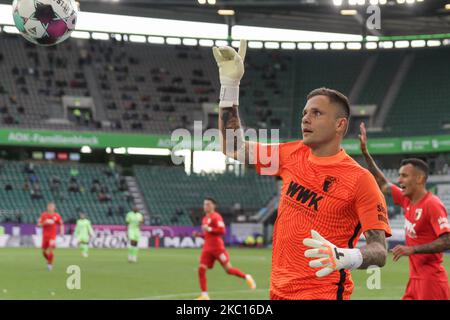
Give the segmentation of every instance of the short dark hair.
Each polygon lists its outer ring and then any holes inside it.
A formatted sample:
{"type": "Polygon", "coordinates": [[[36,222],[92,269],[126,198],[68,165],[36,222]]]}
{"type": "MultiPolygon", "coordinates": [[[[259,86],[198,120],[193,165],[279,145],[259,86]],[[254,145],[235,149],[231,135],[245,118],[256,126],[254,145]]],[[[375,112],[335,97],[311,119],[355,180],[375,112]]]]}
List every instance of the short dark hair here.
{"type": "Polygon", "coordinates": [[[204,200],[210,201],[215,205],[217,205],[217,202],[214,198],[210,197],[205,197],[204,200]]]}
{"type": "Polygon", "coordinates": [[[429,167],[427,163],[424,161],[418,158],[408,158],[402,160],[400,165],[403,166],[409,164],[410,164],[416,168],[424,173],[426,178],[428,178],[429,171],[429,167]]]}
{"type": "Polygon", "coordinates": [[[350,117],[350,107],[348,99],[345,95],[340,92],[336,90],[327,88],[326,87],[323,87],[312,90],[307,96],[307,100],[309,100],[314,97],[317,96],[324,96],[328,97],[331,103],[337,105],[341,110],[341,115],[344,117],[348,120],[350,117]]]}

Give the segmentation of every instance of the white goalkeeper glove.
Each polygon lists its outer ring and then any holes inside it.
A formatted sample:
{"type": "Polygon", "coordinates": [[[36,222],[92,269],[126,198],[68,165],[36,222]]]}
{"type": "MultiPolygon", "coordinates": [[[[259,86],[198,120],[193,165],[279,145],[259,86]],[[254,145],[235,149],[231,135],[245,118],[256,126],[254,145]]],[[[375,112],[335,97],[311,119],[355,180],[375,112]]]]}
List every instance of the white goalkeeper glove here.
{"type": "Polygon", "coordinates": [[[334,271],[344,269],[349,269],[351,270],[356,269],[363,263],[363,258],[359,249],[348,249],[338,248],[324,238],[315,230],[311,230],[311,234],[312,238],[306,238],[302,241],[304,245],[313,248],[305,251],[304,255],[308,258],[319,258],[308,263],[311,268],[322,268],[316,272],[316,276],[320,278],[328,275],[334,271]]]}
{"type": "Polygon", "coordinates": [[[246,40],[240,40],[240,47],[238,52],[230,46],[217,47],[213,47],[213,54],[219,68],[219,74],[221,86],[219,107],[229,107],[239,104],[239,85],[244,73],[244,62],[247,46],[246,40]]]}

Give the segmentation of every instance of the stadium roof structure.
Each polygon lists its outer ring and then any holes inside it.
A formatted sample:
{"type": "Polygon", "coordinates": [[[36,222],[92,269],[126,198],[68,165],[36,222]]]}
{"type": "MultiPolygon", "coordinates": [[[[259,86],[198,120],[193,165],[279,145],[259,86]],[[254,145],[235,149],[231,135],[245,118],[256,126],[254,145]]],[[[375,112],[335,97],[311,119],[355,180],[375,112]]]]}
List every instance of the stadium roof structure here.
{"type": "MultiPolygon", "coordinates": [[[[217,14],[218,9],[235,9],[235,14],[232,18],[234,23],[240,25],[341,33],[384,36],[401,35],[412,35],[446,33],[450,33],[450,0],[285,0],[79,0],[82,11],[172,19],[186,20],[203,22],[224,23],[224,17],[217,14]],[[373,3],[381,3],[379,7],[381,11],[381,30],[365,30],[366,12],[368,6],[373,3]],[[357,15],[345,16],[340,13],[344,9],[356,10],[357,15]]],[[[0,3],[10,3],[10,0],[0,0],[0,3]]]]}

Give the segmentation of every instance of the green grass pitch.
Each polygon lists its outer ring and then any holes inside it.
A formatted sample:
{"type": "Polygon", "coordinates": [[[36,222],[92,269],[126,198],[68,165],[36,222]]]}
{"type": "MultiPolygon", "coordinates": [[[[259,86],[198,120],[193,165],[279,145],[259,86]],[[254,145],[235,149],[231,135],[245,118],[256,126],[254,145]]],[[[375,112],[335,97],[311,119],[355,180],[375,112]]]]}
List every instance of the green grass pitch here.
{"type": "MultiPolygon", "coordinates": [[[[119,249],[91,249],[89,258],[82,258],[78,249],[56,249],[54,270],[49,273],[46,269],[46,264],[40,249],[12,248],[0,249],[0,299],[194,299],[199,295],[197,268],[200,249],[154,249],[140,250],[138,264],[127,263],[127,251],[119,249]],[[67,268],[71,265],[80,266],[81,280],[81,289],[69,290],[66,285],[68,277],[67,268]]],[[[217,262],[214,269],[207,272],[209,294],[212,299],[269,299],[268,293],[271,259],[271,249],[247,249],[229,248],[232,264],[245,272],[253,275],[257,283],[256,291],[250,291],[243,280],[226,274],[217,262]]],[[[363,269],[353,272],[355,288],[351,299],[401,299],[408,279],[408,263],[406,258],[402,258],[400,262],[394,263],[389,255],[388,264],[381,270],[381,289],[369,290],[366,285],[369,275],[363,269]]],[[[445,256],[445,268],[450,271],[450,256],[445,256]]]]}

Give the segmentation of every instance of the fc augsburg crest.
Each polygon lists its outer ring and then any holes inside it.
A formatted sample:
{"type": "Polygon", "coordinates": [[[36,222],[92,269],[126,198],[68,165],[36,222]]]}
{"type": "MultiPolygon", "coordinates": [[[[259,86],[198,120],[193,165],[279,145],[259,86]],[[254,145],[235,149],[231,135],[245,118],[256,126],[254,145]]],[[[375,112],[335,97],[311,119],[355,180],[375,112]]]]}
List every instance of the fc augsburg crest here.
{"type": "Polygon", "coordinates": [[[330,191],[337,181],[337,178],[335,177],[330,176],[326,176],[323,185],[323,191],[326,192],[330,191]]]}

